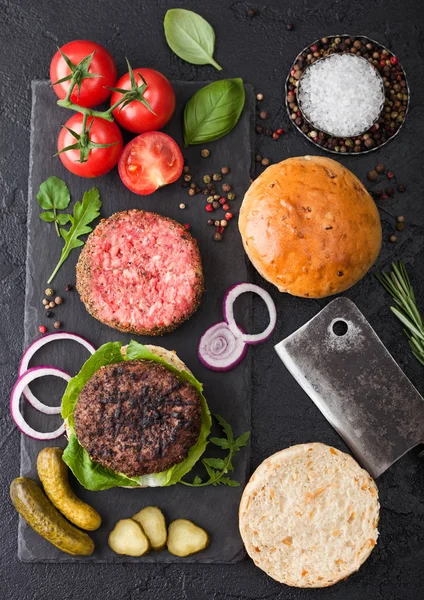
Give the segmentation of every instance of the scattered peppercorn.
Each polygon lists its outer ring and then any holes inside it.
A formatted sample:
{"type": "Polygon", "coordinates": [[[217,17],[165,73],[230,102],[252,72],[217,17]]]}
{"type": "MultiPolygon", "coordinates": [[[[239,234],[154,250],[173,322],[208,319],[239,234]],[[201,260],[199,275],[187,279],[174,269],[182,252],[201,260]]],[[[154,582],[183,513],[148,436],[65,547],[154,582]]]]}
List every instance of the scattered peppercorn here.
{"type": "Polygon", "coordinates": [[[278,136],[277,132],[275,132],[272,134],[272,138],[275,140],[278,140],[279,138],[279,134],[278,136]]]}
{"type": "Polygon", "coordinates": [[[397,222],[400,223],[404,223],[405,219],[404,216],[401,215],[397,217],[397,222]]]}
{"type": "Polygon", "coordinates": [[[258,101],[262,101],[264,97],[262,93],[258,93],[256,96],[256,98],[258,101]]]}
{"type": "Polygon", "coordinates": [[[51,318],[53,316],[53,312],[52,312],[49,310],[47,310],[45,314],[47,318],[51,318]]]}
{"type": "Polygon", "coordinates": [[[194,196],[196,194],[196,190],[194,188],[190,188],[187,193],[189,194],[187,195],[194,196]]]}
{"type": "Polygon", "coordinates": [[[227,183],[224,183],[222,186],[222,191],[225,192],[230,192],[231,190],[231,185],[227,183]]]}
{"type": "Polygon", "coordinates": [[[203,178],[203,182],[206,184],[211,183],[211,179],[212,180],[210,175],[204,175],[203,178]]]}
{"type": "Polygon", "coordinates": [[[186,223],[184,224],[183,225],[183,226],[186,231],[190,231],[191,227],[190,224],[186,223]]]}
{"type": "Polygon", "coordinates": [[[233,218],[233,214],[231,212],[227,212],[225,215],[225,218],[227,221],[232,219],[233,218]]]}
{"type": "Polygon", "coordinates": [[[227,175],[230,171],[230,168],[227,166],[225,166],[221,168],[221,172],[223,175],[227,175]]]}
{"type": "Polygon", "coordinates": [[[228,211],[230,208],[231,207],[227,204],[225,202],[222,206],[223,210],[228,211]]]}
{"type": "Polygon", "coordinates": [[[270,159],[265,157],[261,160],[261,164],[264,166],[269,166],[270,164],[270,159]]]}
{"type": "Polygon", "coordinates": [[[212,219],[208,219],[207,224],[210,226],[214,225],[214,220],[212,219]]]}
{"type": "Polygon", "coordinates": [[[264,131],[264,127],[261,125],[256,125],[256,133],[258,134],[262,134],[264,131]]]}
{"type": "Polygon", "coordinates": [[[49,304],[49,301],[47,299],[43,299],[42,302],[44,306],[45,304],[45,306],[49,304]]]}
{"type": "Polygon", "coordinates": [[[287,23],[286,26],[286,30],[289,31],[293,31],[295,27],[294,28],[294,24],[290,23],[287,23]]]}
{"type": "Polygon", "coordinates": [[[49,297],[54,295],[54,290],[50,288],[47,288],[45,291],[45,295],[49,297]]]}
{"type": "Polygon", "coordinates": [[[397,236],[396,235],[393,235],[389,236],[389,241],[393,243],[396,243],[397,240],[397,236]]]}
{"type": "Polygon", "coordinates": [[[61,328],[62,324],[60,321],[56,321],[54,324],[54,328],[57,329],[61,328]]]}
{"type": "Polygon", "coordinates": [[[54,301],[50,301],[48,305],[50,308],[54,308],[56,305],[54,301]]]}
{"type": "Polygon", "coordinates": [[[220,181],[222,178],[221,174],[219,173],[214,173],[212,177],[213,181],[220,181]]]}
{"type": "Polygon", "coordinates": [[[192,180],[192,176],[189,174],[185,174],[183,178],[185,182],[190,182],[192,180]]]}
{"type": "Polygon", "coordinates": [[[236,198],[236,194],[233,192],[231,192],[227,194],[227,199],[230,201],[234,200],[236,198]]]}
{"type": "Polygon", "coordinates": [[[254,8],[248,8],[248,9],[247,13],[250,18],[252,18],[256,16],[257,12],[254,8]]]}
{"type": "Polygon", "coordinates": [[[192,189],[196,189],[197,188],[197,184],[194,182],[193,181],[190,185],[190,186],[192,189]]]}
{"type": "Polygon", "coordinates": [[[262,156],[260,154],[256,154],[255,157],[255,161],[259,163],[262,161],[262,156]]]}
{"type": "Polygon", "coordinates": [[[183,172],[185,173],[189,173],[190,169],[191,168],[187,165],[186,164],[183,168],[183,172]]]}
{"type": "Polygon", "coordinates": [[[262,120],[266,120],[268,117],[268,113],[265,111],[261,111],[259,114],[260,119],[262,120]]]}
{"type": "Polygon", "coordinates": [[[220,226],[220,220],[216,220],[215,219],[214,224],[216,227],[220,226]]]}
{"type": "Polygon", "coordinates": [[[180,203],[179,208],[181,209],[185,209],[186,207],[187,206],[183,203],[180,203]]]}
{"type": "Polygon", "coordinates": [[[398,222],[395,227],[396,227],[396,230],[401,231],[403,231],[405,228],[405,223],[401,222],[398,222]]]}
{"type": "Polygon", "coordinates": [[[389,180],[394,178],[395,175],[394,174],[392,171],[388,171],[387,173],[387,177],[389,180]]]}
{"type": "Polygon", "coordinates": [[[213,201],[212,206],[215,210],[216,209],[220,207],[220,203],[217,201],[213,201]]]}
{"type": "Polygon", "coordinates": [[[55,304],[58,305],[62,304],[63,302],[63,298],[59,296],[57,296],[54,301],[55,304]]]}
{"type": "Polygon", "coordinates": [[[372,170],[368,172],[367,177],[369,181],[375,181],[378,177],[378,173],[376,170],[372,170]]]}
{"type": "Polygon", "coordinates": [[[68,292],[73,290],[73,286],[71,284],[67,284],[64,289],[68,292]]]}
{"type": "Polygon", "coordinates": [[[49,310],[50,306],[49,307],[49,303],[46,305],[44,305],[45,310],[49,310]]]}
{"type": "Polygon", "coordinates": [[[216,241],[221,241],[222,239],[222,234],[217,232],[215,232],[213,238],[216,241]]]}
{"type": "Polygon", "coordinates": [[[205,206],[205,210],[208,212],[212,212],[214,209],[212,204],[208,204],[205,206]]]}
{"type": "Polygon", "coordinates": [[[384,173],[385,169],[384,165],[382,164],[378,164],[375,168],[375,169],[379,174],[384,173]]]}
{"type": "Polygon", "coordinates": [[[228,223],[227,220],[224,219],[220,221],[220,226],[225,227],[229,224],[228,223]]]}
{"type": "Polygon", "coordinates": [[[399,185],[397,189],[398,189],[398,192],[403,193],[406,191],[406,186],[404,185],[399,185]]]}
{"type": "Polygon", "coordinates": [[[47,330],[46,326],[42,325],[38,327],[38,331],[42,334],[44,334],[48,331],[47,330]]]}
{"type": "Polygon", "coordinates": [[[276,130],[276,132],[278,135],[282,135],[284,132],[285,131],[281,128],[280,128],[276,130]]]}

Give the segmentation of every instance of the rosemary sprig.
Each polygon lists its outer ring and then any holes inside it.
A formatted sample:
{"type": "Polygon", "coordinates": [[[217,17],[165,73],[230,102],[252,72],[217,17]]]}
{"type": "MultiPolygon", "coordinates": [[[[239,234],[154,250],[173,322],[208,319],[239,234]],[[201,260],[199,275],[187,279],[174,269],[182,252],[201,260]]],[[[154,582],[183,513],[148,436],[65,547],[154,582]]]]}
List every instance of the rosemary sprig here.
{"type": "Polygon", "coordinates": [[[408,338],[412,353],[419,362],[424,366],[424,322],[418,308],[414,291],[409,279],[407,271],[402,261],[392,263],[392,271],[388,273],[384,272],[375,276],[389,293],[392,297],[396,305],[390,307],[392,311],[405,327],[404,330],[408,338]]]}

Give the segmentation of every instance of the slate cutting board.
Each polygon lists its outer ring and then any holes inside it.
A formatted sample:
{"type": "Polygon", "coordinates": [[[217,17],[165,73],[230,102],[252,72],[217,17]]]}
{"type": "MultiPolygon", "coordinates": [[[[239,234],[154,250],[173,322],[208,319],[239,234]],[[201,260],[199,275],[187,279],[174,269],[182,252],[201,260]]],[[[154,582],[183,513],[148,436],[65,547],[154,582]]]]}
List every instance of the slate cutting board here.
{"type": "MultiPolygon", "coordinates": [[[[212,413],[219,413],[231,423],[236,435],[250,429],[250,398],[251,382],[250,355],[234,370],[226,374],[218,374],[205,369],[197,360],[197,344],[200,336],[207,327],[222,319],[221,303],[226,290],[231,284],[249,279],[249,266],[243,250],[235,218],[229,225],[222,242],[218,243],[212,239],[214,228],[206,225],[205,196],[189,197],[180,180],[148,197],[135,196],[122,185],[116,170],[95,180],[81,179],[67,172],[55,154],[59,127],[73,114],[55,105],[56,97],[47,81],[35,81],[33,87],[28,217],[27,280],[25,307],[25,348],[38,336],[38,326],[45,323],[52,332],[55,319],[62,321],[63,329],[81,334],[98,346],[108,341],[128,342],[133,338],[144,343],[155,343],[176,351],[204,385],[204,391],[212,413]],[[40,210],[35,198],[40,184],[52,174],[65,180],[71,191],[72,201],[80,200],[84,191],[98,185],[103,203],[101,214],[104,218],[117,211],[138,208],[154,211],[191,225],[202,255],[206,290],[201,306],[195,315],[174,332],[158,338],[133,336],[121,333],[98,322],[87,313],[76,291],[64,292],[65,284],[75,284],[75,266],[80,250],[74,250],[52,283],[52,288],[64,298],[64,304],[54,310],[54,318],[47,320],[42,303],[46,282],[60,255],[61,243],[52,226],[39,220],[40,210]],[[186,210],[178,209],[181,202],[186,204],[186,210]]],[[[72,477],[72,484],[79,496],[94,506],[102,514],[103,522],[99,530],[91,534],[97,549],[92,557],[76,558],[62,553],[40,537],[20,519],[18,552],[20,560],[32,562],[154,562],[233,563],[244,557],[244,550],[238,531],[238,504],[249,469],[249,447],[237,455],[234,476],[241,484],[240,488],[211,487],[195,489],[180,485],[168,487],[131,490],[118,488],[100,492],[85,491],[72,477]],[[211,545],[200,554],[183,559],[172,556],[166,550],[137,559],[115,555],[107,545],[108,534],[119,519],[129,517],[145,506],[154,504],[162,508],[168,521],[178,518],[190,518],[211,533],[211,545]]],[[[236,215],[249,184],[255,104],[253,89],[247,85],[245,109],[235,129],[225,138],[203,146],[193,146],[183,150],[195,179],[201,183],[203,174],[215,172],[225,165],[231,166],[231,174],[226,178],[238,196],[231,205],[236,215]],[[206,146],[212,152],[206,160],[200,156],[200,149],[206,146]]],[[[58,365],[74,376],[89,354],[74,342],[63,341],[46,345],[30,363],[58,365]]],[[[174,82],[178,104],[173,119],[165,129],[182,146],[182,118],[184,105],[194,92],[205,84],[196,82],[174,82]]],[[[64,438],[45,444],[22,435],[21,448],[21,475],[36,478],[36,456],[44,445],[66,445],[64,438]]],[[[58,405],[65,383],[49,378],[32,383],[33,392],[44,402],[58,405]]],[[[22,399],[23,414],[32,426],[41,430],[52,430],[58,426],[59,417],[40,415],[22,399]]],[[[236,313],[241,323],[248,328],[251,323],[251,298],[243,297],[237,301],[236,313]]]]}

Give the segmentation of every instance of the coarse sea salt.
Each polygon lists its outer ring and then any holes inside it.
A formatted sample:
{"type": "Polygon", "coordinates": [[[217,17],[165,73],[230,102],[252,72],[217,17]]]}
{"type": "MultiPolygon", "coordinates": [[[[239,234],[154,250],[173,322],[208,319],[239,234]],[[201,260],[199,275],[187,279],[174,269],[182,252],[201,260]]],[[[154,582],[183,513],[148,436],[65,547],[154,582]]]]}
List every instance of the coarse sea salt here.
{"type": "Polygon", "coordinates": [[[362,134],[368,130],[378,118],[383,107],[385,98],[382,78],[373,66],[364,58],[349,54],[334,54],[317,61],[307,68],[299,81],[298,92],[298,101],[300,109],[308,121],[316,128],[336,137],[350,137],[362,134]]]}

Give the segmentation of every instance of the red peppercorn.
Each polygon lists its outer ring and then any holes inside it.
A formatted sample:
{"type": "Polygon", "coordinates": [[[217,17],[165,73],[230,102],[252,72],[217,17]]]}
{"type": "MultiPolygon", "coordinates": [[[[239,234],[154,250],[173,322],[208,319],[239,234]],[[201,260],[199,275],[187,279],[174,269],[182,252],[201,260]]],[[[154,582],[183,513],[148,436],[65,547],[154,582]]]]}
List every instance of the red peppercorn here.
{"type": "Polygon", "coordinates": [[[228,221],[232,219],[233,218],[233,214],[229,212],[228,211],[225,215],[225,219],[228,221]]]}
{"type": "Polygon", "coordinates": [[[280,128],[276,130],[276,133],[279,135],[283,134],[283,130],[284,129],[280,128]]]}
{"type": "Polygon", "coordinates": [[[38,328],[38,329],[41,334],[45,334],[47,331],[47,330],[46,326],[42,325],[41,324],[38,328]]]}
{"type": "Polygon", "coordinates": [[[227,204],[223,204],[222,209],[228,211],[230,208],[231,207],[227,204]]]}
{"type": "Polygon", "coordinates": [[[379,62],[380,66],[384,66],[386,65],[386,61],[383,59],[382,58],[379,62]]]}
{"type": "Polygon", "coordinates": [[[318,50],[318,45],[315,44],[310,47],[311,52],[317,52],[318,50]]]}
{"type": "Polygon", "coordinates": [[[226,204],[227,200],[225,199],[227,198],[221,197],[219,201],[220,204],[222,205],[226,204]]]}
{"type": "Polygon", "coordinates": [[[395,175],[394,174],[393,172],[389,171],[387,174],[387,178],[389,179],[393,179],[395,175]]]}
{"type": "Polygon", "coordinates": [[[213,204],[208,203],[205,207],[205,209],[207,212],[211,212],[215,210],[214,209],[212,205],[213,204]]]}
{"type": "Polygon", "coordinates": [[[396,65],[398,62],[397,58],[394,56],[393,55],[390,59],[390,63],[393,65],[396,65]]]}
{"type": "Polygon", "coordinates": [[[188,231],[192,228],[191,227],[190,224],[186,223],[184,224],[183,225],[184,229],[188,231]]]}

